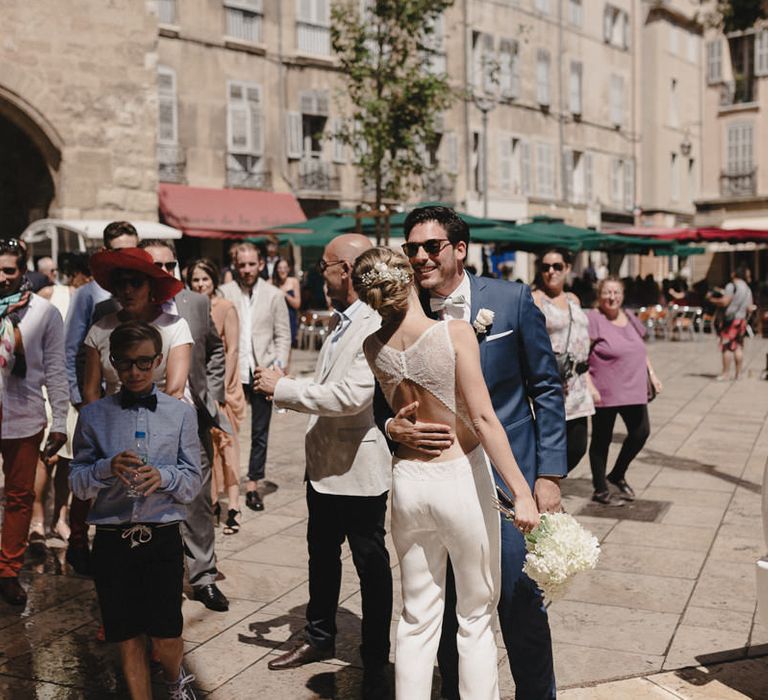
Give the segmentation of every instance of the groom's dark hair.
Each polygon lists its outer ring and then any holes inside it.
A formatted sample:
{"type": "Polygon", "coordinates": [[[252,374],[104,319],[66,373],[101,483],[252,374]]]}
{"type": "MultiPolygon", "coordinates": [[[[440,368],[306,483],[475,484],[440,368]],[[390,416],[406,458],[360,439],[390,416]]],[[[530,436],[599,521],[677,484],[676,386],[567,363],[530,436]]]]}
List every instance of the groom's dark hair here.
{"type": "Polygon", "coordinates": [[[407,241],[411,231],[416,225],[428,222],[436,222],[445,229],[448,239],[453,246],[462,241],[469,245],[470,233],[468,225],[458,215],[452,208],[441,206],[425,206],[411,211],[407,216],[404,223],[404,236],[407,241]]]}

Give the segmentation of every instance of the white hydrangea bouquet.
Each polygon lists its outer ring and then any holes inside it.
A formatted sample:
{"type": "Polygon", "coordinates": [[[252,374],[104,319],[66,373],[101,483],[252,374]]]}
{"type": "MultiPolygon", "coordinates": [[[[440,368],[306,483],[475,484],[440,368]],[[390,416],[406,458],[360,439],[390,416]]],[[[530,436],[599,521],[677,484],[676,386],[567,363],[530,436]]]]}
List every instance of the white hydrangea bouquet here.
{"type": "MultiPolygon", "coordinates": [[[[600,554],[600,548],[597,538],[584,528],[570,514],[564,513],[542,514],[539,526],[525,537],[527,554],[523,569],[524,573],[536,582],[549,604],[563,596],[571,579],[575,574],[595,568],[600,554]]],[[[514,505],[503,491],[497,488],[498,498],[493,500],[505,519],[514,520],[514,505]]]]}

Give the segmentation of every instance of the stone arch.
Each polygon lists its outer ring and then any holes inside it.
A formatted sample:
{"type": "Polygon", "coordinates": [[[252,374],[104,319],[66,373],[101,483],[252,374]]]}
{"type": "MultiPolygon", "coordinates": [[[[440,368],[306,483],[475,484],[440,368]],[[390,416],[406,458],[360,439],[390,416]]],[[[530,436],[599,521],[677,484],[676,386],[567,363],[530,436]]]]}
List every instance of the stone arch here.
{"type": "Polygon", "coordinates": [[[0,150],[4,155],[0,167],[0,238],[18,236],[31,221],[46,217],[56,192],[56,182],[62,159],[62,139],[47,119],[37,110],[15,93],[0,85],[0,150]]]}

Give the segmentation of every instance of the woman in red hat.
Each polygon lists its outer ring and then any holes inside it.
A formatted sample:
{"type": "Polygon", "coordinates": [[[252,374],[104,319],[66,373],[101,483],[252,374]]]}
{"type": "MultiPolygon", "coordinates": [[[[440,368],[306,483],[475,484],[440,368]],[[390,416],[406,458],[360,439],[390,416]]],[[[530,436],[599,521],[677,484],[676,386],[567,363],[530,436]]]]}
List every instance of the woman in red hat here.
{"type": "Polygon", "coordinates": [[[91,267],[95,281],[114,296],[121,306],[120,311],[105,316],[92,325],[85,339],[86,357],[83,396],[85,404],[100,399],[103,381],[107,395],[116,393],[120,388],[119,378],[109,358],[109,336],[116,326],[127,321],[142,321],[153,325],[160,332],[163,342],[161,361],[155,371],[154,380],[160,391],[179,399],[183,397],[190,365],[193,339],[186,321],[180,317],[163,311],[162,304],[172,298],[183,289],[183,283],[155,265],[150,255],[137,247],[95,253],[91,259],[91,267]]]}

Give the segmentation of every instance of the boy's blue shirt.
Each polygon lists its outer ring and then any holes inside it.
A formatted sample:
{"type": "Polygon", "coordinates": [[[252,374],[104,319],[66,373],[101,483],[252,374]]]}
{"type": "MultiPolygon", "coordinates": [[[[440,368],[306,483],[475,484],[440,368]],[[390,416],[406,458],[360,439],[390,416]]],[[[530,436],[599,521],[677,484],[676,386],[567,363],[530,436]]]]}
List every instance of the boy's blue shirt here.
{"type": "Polygon", "coordinates": [[[153,387],[152,393],[157,396],[157,408],[153,412],[144,406],[120,407],[120,392],[85,406],[80,413],[73,441],[74,457],[70,466],[70,482],[73,493],[80,499],[94,499],[87,521],[94,524],[165,523],[183,520],[186,513],[185,504],[192,501],[201,488],[200,446],[197,430],[197,414],[192,406],[159,392],[153,387]],[[132,499],[126,496],[126,486],[111,473],[111,459],[124,450],[135,450],[135,432],[145,432],[148,451],[148,463],[158,468],[161,475],[161,486],[151,496],[132,499]]]}

